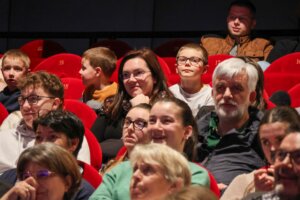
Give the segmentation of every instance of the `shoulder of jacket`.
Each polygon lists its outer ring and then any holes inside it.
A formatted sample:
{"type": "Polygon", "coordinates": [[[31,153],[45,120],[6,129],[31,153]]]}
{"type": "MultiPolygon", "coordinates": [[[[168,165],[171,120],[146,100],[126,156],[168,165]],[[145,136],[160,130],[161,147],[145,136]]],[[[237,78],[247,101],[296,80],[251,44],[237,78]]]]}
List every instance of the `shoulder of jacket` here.
{"type": "Polygon", "coordinates": [[[225,40],[222,36],[214,34],[208,34],[201,37],[201,42],[212,41],[221,41],[225,40]]]}

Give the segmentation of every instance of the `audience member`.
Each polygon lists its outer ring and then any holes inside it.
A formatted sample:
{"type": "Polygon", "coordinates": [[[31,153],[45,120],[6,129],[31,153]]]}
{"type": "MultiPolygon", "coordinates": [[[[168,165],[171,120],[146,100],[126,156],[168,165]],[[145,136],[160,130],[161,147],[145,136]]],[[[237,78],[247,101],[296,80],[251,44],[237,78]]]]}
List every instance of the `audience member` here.
{"type": "Polygon", "coordinates": [[[263,158],[263,154],[258,142],[257,131],[260,120],[263,114],[257,108],[250,106],[258,99],[256,90],[258,79],[258,73],[255,67],[251,64],[240,58],[231,58],[219,63],[213,74],[213,90],[212,92],[215,104],[215,111],[209,113],[197,121],[199,130],[199,135],[200,143],[198,146],[198,158],[207,169],[212,172],[219,184],[219,189],[225,189],[235,176],[244,173],[248,173],[260,167],[264,166],[263,158]]]}
{"type": "Polygon", "coordinates": [[[45,143],[28,148],[21,154],[17,164],[17,174],[20,181],[5,194],[0,200],[36,199],[40,200],[49,199],[61,200],[72,199],[73,195],[77,192],[80,186],[81,176],[75,159],[68,151],[56,145],[49,143],[45,143]]]}
{"type": "MultiPolygon", "coordinates": [[[[150,111],[150,116],[147,129],[150,139],[154,143],[162,143],[184,154],[187,158],[192,159],[196,151],[194,146],[196,138],[197,128],[191,111],[188,105],[184,102],[173,97],[166,97],[156,101],[150,111]]],[[[107,199],[120,199],[125,200],[130,199],[129,185],[132,174],[132,167],[128,161],[124,161],[110,170],[109,172],[104,174],[103,181],[91,197],[90,200],[94,200],[106,198],[107,199]]],[[[191,183],[194,184],[209,187],[210,183],[207,170],[192,162],[188,162],[191,175],[191,183]]]]}
{"type": "Polygon", "coordinates": [[[215,200],[219,199],[215,196],[215,194],[211,192],[208,188],[202,186],[190,185],[192,186],[185,187],[181,190],[172,194],[168,195],[164,200],[215,200]]]}
{"type": "Polygon", "coordinates": [[[178,52],[176,57],[177,63],[177,72],[180,77],[180,83],[174,85],[169,88],[176,98],[178,98],[184,101],[188,104],[192,111],[195,118],[200,108],[204,106],[210,106],[214,104],[211,94],[211,88],[208,84],[204,84],[201,80],[202,74],[206,73],[208,65],[208,58],[207,51],[199,44],[190,43],[181,47],[178,52]]]}
{"type": "MultiPolygon", "coordinates": [[[[35,145],[41,144],[46,142],[50,142],[58,145],[64,148],[74,155],[75,159],[76,158],[81,147],[84,136],[84,127],[81,121],[73,114],[67,111],[55,110],[51,111],[35,120],[33,124],[33,128],[36,134],[35,145]]],[[[87,199],[94,191],[94,187],[98,187],[101,182],[101,177],[96,170],[87,164],[81,161],[77,161],[83,178],[81,184],[80,190],[77,194],[75,199],[87,199]],[[92,173],[93,177],[89,177],[92,169],[93,171],[92,173]],[[88,184],[86,180],[90,182],[88,184]]],[[[15,185],[17,181],[17,173],[16,169],[6,170],[0,177],[0,180],[6,183],[11,185],[15,185]]]]}
{"type": "Polygon", "coordinates": [[[272,102],[277,106],[291,106],[291,99],[289,95],[286,91],[279,90],[279,91],[274,92],[269,99],[272,102]]]}
{"type": "Polygon", "coordinates": [[[115,157],[120,148],[124,145],[121,140],[122,132],[122,123],[130,107],[142,103],[152,103],[154,99],[161,95],[171,95],[171,93],[168,89],[164,75],[155,54],[149,49],[142,49],[138,50],[134,50],[126,54],[122,60],[118,72],[118,90],[111,105],[106,113],[100,113],[92,128],[91,129],[100,143],[102,148],[103,156],[103,162],[105,163],[109,160],[115,157]]]}
{"type": "Polygon", "coordinates": [[[276,107],[271,110],[267,111],[261,121],[259,127],[259,133],[260,143],[264,152],[265,157],[267,162],[265,167],[259,169],[252,172],[248,174],[243,174],[236,177],[231,183],[226,190],[221,199],[224,200],[237,199],[241,199],[251,193],[255,192],[264,191],[262,192],[270,191],[274,189],[274,158],[276,150],[278,149],[282,139],[283,139],[289,130],[300,130],[300,119],[298,114],[293,108],[287,107],[276,107]]]}
{"type": "Polygon", "coordinates": [[[253,38],[251,34],[251,30],[256,26],[256,21],[255,17],[256,13],[256,8],[250,1],[246,0],[236,0],[230,4],[228,11],[227,20],[227,24],[228,34],[225,39],[217,36],[204,36],[200,39],[202,44],[208,52],[209,55],[222,54],[227,54],[235,56],[246,56],[256,61],[266,60],[269,54],[273,47],[270,41],[260,38],[253,38]]]}
{"type": "Polygon", "coordinates": [[[123,154],[108,162],[108,164],[102,169],[102,173],[107,172],[113,167],[123,161],[129,160],[128,159],[130,154],[135,146],[135,145],[140,144],[146,144],[150,142],[150,139],[147,133],[147,129],[149,117],[151,106],[148,104],[143,103],[135,106],[130,109],[127,114],[124,121],[123,130],[123,134],[122,138],[125,150],[123,154]]]}
{"type": "Polygon", "coordinates": [[[189,169],[188,162],[182,154],[175,150],[165,145],[152,143],[152,144],[141,145],[137,145],[132,152],[130,159],[133,169],[133,174],[131,179],[130,188],[130,192],[131,200],[149,200],[147,199],[163,200],[165,196],[172,193],[177,191],[191,184],[191,174],[189,169]]]}
{"type": "Polygon", "coordinates": [[[18,97],[20,96],[20,91],[17,86],[19,80],[26,76],[27,72],[29,71],[30,61],[29,57],[24,53],[20,50],[16,49],[13,49],[8,51],[3,55],[2,60],[2,65],[1,69],[3,76],[5,82],[6,82],[7,86],[0,93],[0,101],[6,108],[9,113],[20,109],[18,101],[18,97]]]}
{"type": "Polygon", "coordinates": [[[86,88],[85,89],[82,100],[91,107],[97,112],[101,109],[106,98],[115,95],[117,91],[117,83],[111,82],[110,78],[112,74],[116,68],[116,60],[117,58],[114,52],[109,49],[105,47],[95,47],[97,48],[92,48],[85,51],[82,56],[82,67],[79,72],[82,77],[82,81],[86,88]]]}
{"type": "Polygon", "coordinates": [[[54,75],[49,74],[45,72],[38,72],[27,75],[29,76],[19,81],[18,87],[22,93],[18,99],[18,100],[23,118],[19,124],[16,129],[2,130],[0,133],[1,140],[0,141],[0,174],[7,170],[15,167],[16,161],[22,151],[28,147],[33,145],[35,137],[35,133],[32,129],[33,120],[37,119],[38,116],[48,111],[57,109],[62,108],[62,104],[64,91],[63,86],[59,78],[54,75]]]}
{"type": "Polygon", "coordinates": [[[244,200],[296,200],[300,199],[300,134],[299,130],[295,131],[292,130],[282,141],[279,147],[274,156],[275,160],[274,168],[275,174],[275,189],[270,192],[264,193],[254,193],[247,196],[244,200]]]}

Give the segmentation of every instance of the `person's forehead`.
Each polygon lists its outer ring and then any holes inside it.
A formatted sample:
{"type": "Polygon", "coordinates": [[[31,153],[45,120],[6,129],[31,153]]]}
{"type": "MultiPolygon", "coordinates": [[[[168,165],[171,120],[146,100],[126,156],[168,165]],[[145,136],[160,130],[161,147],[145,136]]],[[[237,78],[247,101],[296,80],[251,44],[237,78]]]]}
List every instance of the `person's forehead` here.
{"type": "Polygon", "coordinates": [[[248,78],[247,74],[244,72],[239,72],[239,73],[231,75],[226,75],[226,74],[218,76],[217,77],[215,83],[221,82],[231,84],[247,84],[248,78]]]}
{"type": "Polygon", "coordinates": [[[200,56],[198,57],[202,56],[202,52],[200,50],[189,48],[185,48],[183,49],[179,52],[179,56],[189,56],[191,55],[196,56],[200,56]]]}
{"type": "Polygon", "coordinates": [[[228,15],[243,16],[251,16],[252,14],[249,8],[241,6],[240,6],[235,5],[231,7],[229,11],[228,15]]]}
{"type": "Polygon", "coordinates": [[[294,133],[287,135],[282,141],[281,146],[280,144],[280,149],[288,151],[291,151],[300,150],[300,133],[294,133]]]}
{"type": "Polygon", "coordinates": [[[47,94],[47,91],[39,84],[32,85],[34,84],[30,85],[29,85],[25,87],[25,88],[21,90],[21,94],[37,94],[35,95],[47,94]]]}

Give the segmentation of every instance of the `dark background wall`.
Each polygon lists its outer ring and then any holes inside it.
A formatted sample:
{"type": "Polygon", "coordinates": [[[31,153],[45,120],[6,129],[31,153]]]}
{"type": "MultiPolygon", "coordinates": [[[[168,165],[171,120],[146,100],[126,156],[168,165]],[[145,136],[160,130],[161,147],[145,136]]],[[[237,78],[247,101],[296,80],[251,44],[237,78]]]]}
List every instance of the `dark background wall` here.
{"type": "MultiPolygon", "coordinates": [[[[226,30],[225,22],[228,4],[232,1],[212,0],[107,0],[27,0],[23,1],[19,0],[0,0],[0,32],[82,32],[86,33],[99,32],[147,32],[168,31],[172,32],[185,31],[222,31],[226,30]]],[[[300,9],[300,0],[252,0],[257,8],[257,30],[282,30],[299,29],[300,9]]],[[[80,54],[89,46],[89,38],[70,38],[66,35],[62,35],[61,37],[53,39],[59,42],[70,52],[80,54]]],[[[169,38],[160,38],[142,37],[120,38],[136,48],[147,46],[153,48],[169,38]]],[[[33,38],[8,38],[2,37],[0,40],[0,52],[4,52],[9,48],[17,48],[33,38]]],[[[187,39],[199,41],[199,37],[195,36],[187,39]]]]}

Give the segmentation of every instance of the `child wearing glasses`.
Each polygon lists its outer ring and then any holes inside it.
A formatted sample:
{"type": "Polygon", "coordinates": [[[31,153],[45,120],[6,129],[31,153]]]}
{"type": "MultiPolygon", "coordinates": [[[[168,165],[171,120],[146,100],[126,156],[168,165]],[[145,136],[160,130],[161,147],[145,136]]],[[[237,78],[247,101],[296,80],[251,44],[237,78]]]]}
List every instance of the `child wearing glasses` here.
{"type": "Polygon", "coordinates": [[[17,86],[18,82],[21,78],[25,77],[29,69],[30,64],[30,60],[28,56],[20,50],[16,49],[11,49],[6,52],[3,56],[2,61],[1,71],[5,82],[6,82],[7,86],[0,93],[0,101],[6,108],[9,113],[11,113],[15,111],[20,109],[17,99],[20,95],[20,91],[17,86]]]}
{"type": "Polygon", "coordinates": [[[214,104],[211,94],[212,90],[209,85],[205,84],[201,81],[201,76],[207,71],[208,63],[208,56],[207,52],[203,47],[198,44],[193,43],[189,43],[181,47],[178,52],[176,57],[177,61],[177,68],[176,70],[180,77],[180,83],[174,85],[169,88],[175,97],[180,99],[184,101],[188,104],[192,111],[194,117],[196,117],[198,113],[200,108],[204,106],[213,106],[214,104]]]}
{"type": "Polygon", "coordinates": [[[82,81],[86,88],[83,94],[82,101],[98,112],[103,106],[107,98],[115,95],[117,91],[117,83],[111,82],[110,78],[116,67],[116,62],[117,58],[114,52],[107,48],[103,47],[92,48],[87,50],[83,53],[82,60],[82,66],[79,72],[82,78],[82,81]]]}

